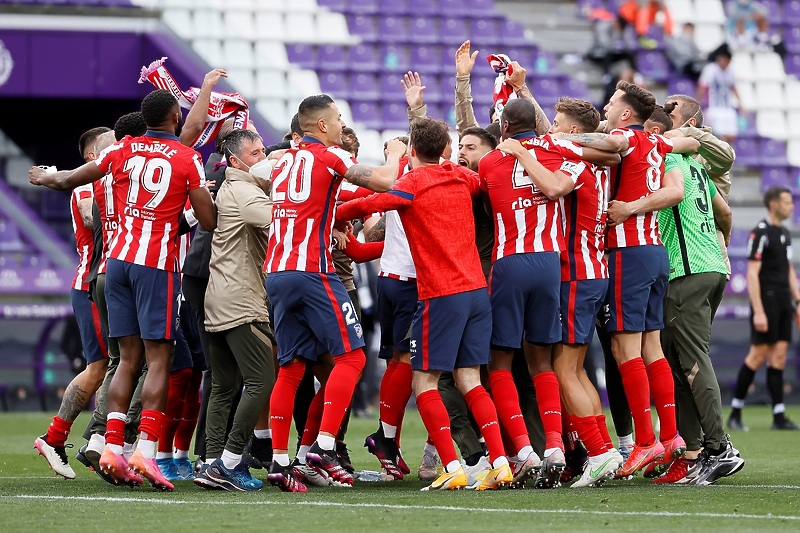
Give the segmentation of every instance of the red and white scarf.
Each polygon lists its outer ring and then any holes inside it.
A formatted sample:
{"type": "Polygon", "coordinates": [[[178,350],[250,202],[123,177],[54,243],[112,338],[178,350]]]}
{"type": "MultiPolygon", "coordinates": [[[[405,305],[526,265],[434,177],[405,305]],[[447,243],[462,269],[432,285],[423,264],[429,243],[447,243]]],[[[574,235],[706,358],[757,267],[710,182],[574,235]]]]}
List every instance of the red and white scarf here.
{"type": "Polygon", "coordinates": [[[493,100],[496,113],[499,117],[508,101],[517,97],[511,85],[506,81],[506,77],[511,75],[513,71],[510,58],[504,54],[493,54],[486,57],[489,64],[497,74],[495,82],[493,100]]]}
{"type": "MultiPolygon", "coordinates": [[[[232,115],[234,119],[234,129],[245,129],[249,121],[249,114],[248,105],[244,98],[238,93],[230,93],[212,92],[204,127],[199,135],[192,144],[192,148],[196,149],[215,139],[224,121],[232,115]]],[[[163,57],[142,68],[138,83],[151,82],[156,88],[170,91],[178,101],[181,107],[190,110],[199,95],[200,89],[192,86],[188,91],[182,91],[177,82],[163,64],[168,57],[163,57]]]]}

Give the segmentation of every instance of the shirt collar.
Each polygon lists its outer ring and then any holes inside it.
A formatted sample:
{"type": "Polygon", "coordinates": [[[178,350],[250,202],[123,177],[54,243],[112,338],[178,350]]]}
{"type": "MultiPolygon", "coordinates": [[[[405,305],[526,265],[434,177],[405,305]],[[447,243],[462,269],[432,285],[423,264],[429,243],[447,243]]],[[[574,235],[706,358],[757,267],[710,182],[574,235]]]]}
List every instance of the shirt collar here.
{"type": "Polygon", "coordinates": [[[631,125],[627,126],[627,129],[634,130],[644,131],[644,127],[643,125],[633,124],[635,125],[631,125]]]}
{"type": "Polygon", "coordinates": [[[533,130],[530,130],[522,132],[512,135],[511,138],[518,140],[523,140],[525,139],[537,137],[537,133],[533,130]]]}
{"type": "Polygon", "coordinates": [[[313,143],[319,144],[324,146],[324,143],[318,139],[315,138],[311,136],[306,135],[301,139],[300,144],[304,143],[309,144],[315,144],[313,143]]]}
{"type": "Polygon", "coordinates": [[[171,140],[180,141],[178,137],[173,134],[168,133],[159,131],[147,130],[144,136],[152,137],[162,139],[167,139],[171,140]]]}

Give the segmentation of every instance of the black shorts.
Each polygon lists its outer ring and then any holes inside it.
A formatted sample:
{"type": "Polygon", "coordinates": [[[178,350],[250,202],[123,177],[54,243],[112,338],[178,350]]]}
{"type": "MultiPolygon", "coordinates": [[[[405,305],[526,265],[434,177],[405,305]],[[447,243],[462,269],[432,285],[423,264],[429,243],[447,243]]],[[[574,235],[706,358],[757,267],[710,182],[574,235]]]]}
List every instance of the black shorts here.
{"type": "Polygon", "coordinates": [[[757,332],[753,326],[752,319],[752,307],[751,310],[751,344],[755,345],[762,344],[773,344],[779,341],[791,342],[793,314],[795,310],[792,304],[791,295],[787,293],[768,291],[762,293],[762,302],[768,322],[768,332],[757,332]]]}

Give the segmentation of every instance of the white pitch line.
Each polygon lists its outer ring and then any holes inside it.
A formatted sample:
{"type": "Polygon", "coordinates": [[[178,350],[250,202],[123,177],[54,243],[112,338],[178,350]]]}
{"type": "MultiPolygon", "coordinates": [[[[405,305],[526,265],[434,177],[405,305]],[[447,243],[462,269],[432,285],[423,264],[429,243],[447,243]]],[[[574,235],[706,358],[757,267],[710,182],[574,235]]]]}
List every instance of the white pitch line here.
{"type": "Polygon", "coordinates": [[[158,498],[104,497],[94,496],[24,495],[14,495],[5,498],[43,500],[99,501],[111,503],[142,503],[171,505],[176,504],[229,505],[297,505],[317,507],[340,507],[406,510],[423,510],[492,513],[545,514],[565,514],[630,516],[671,517],[699,517],[729,519],[782,520],[800,521],[800,515],[766,515],[727,513],[716,513],[625,511],[604,511],[565,509],[529,509],[483,508],[448,506],[403,505],[364,503],[345,503],[314,501],[210,501],[204,502],[158,498]]]}

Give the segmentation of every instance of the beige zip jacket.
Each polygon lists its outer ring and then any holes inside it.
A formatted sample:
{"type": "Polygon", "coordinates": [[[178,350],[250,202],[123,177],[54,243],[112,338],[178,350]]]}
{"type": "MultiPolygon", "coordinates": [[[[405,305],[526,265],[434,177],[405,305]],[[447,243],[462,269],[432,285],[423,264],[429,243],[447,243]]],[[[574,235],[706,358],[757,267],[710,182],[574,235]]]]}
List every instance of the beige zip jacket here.
{"type": "Polygon", "coordinates": [[[217,227],[212,238],[209,281],[205,299],[205,325],[208,332],[219,332],[252,322],[265,322],[269,320],[263,267],[267,250],[269,225],[272,219],[272,202],[269,194],[270,182],[229,166],[225,174],[226,178],[216,195],[217,217],[217,227]]]}

